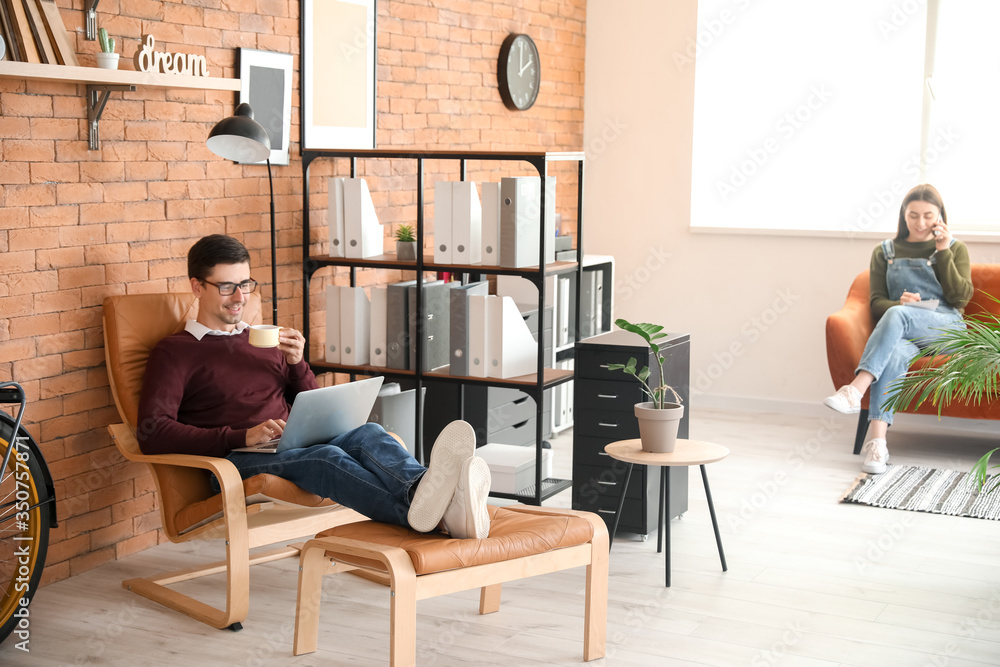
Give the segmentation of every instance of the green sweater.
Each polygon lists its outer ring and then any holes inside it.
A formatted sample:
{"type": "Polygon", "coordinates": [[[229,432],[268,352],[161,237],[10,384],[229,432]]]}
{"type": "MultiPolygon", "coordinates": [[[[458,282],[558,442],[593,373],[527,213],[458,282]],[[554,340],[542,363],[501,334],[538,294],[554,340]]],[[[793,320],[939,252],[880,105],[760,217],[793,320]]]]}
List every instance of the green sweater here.
{"type": "MultiPolygon", "coordinates": [[[[963,312],[973,294],[968,248],[960,241],[956,241],[950,248],[937,252],[937,256],[933,269],[936,277],[942,288],[945,302],[963,312]]],[[[877,320],[891,307],[900,304],[899,300],[890,300],[888,292],[886,275],[887,271],[887,261],[880,243],[872,253],[870,268],[870,306],[873,317],[877,320]]],[[[935,241],[931,240],[917,243],[893,240],[896,258],[929,258],[935,253],[935,241]]]]}

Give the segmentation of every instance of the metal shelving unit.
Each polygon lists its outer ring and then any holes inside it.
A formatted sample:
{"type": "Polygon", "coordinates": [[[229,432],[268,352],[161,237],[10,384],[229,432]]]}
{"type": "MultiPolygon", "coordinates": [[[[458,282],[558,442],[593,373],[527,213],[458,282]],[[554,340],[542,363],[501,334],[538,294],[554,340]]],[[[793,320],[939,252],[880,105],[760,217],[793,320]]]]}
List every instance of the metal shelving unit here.
{"type": "MultiPolygon", "coordinates": [[[[470,281],[479,280],[484,275],[516,275],[530,280],[537,287],[539,313],[545,309],[545,276],[575,271],[579,286],[582,274],[584,153],[580,152],[505,152],[400,150],[386,149],[364,150],[337,149],[333,150],[304,150],[302,154],[303,176],[303,327],[307,333],[310,327],[309,308],[310,283],[316,271],[324,267],[345,266],[350,268],[350,285],[356,285],[356,269],[379,268],[413,271],[417,280],[416,301],[417,323],[423,310],[422,285],[425,271],[447,271],[465,276],[470,281]],[[392,253],[365,259],[339,258],[309,254],[310,229],[309,170],[316,159],[346,158],[350,160],[350,177],[356,177],[358,159],[387,159],[412,160],[416,162],[417,211],[415,224],[418,249],[424,247],[425,221],[424,212],[425,160],[455,160],[460,162],[461,179],[465,181],[467,161],[523,161],[534,167],[542,181],[540,215],[545,211],[546,181],[550,162],[578,162],[577,227],[577,262],[564,261],[543,265],[546,244],[555,241],[545,238],[545,224],[539,224],[539,263],[536,267],[511,268],[488,265],[438,264],[419,252],[416,261],[401,261],[392,253]]],[[[416,385],[415,448],[417,460],[424,460],[422,429],[424,380],[443,382],[517,388],[532,396],[536,406],[536,460],[534,484],[516,494],[495,493],[491,495],[539,505],[546,499],[570,487],[572,480],[542,479],[543,424],[541,419],[543,390],[573,380],[573,371],[545,368],[542,337],[539,336],[537,373],[509,379],[479,378],[452,375],[438,371],[401,370],[374,366],[352,366],[310,361],[307,347],[306,358],[315,372],[339,372],[353,375],[381,375],[411,379],[416,385]]],[[[580,293],[576,289],[576,337],[580,329],[580,293]]],[[[422,367],[422,347],[415,346],[414,370],[422,367]]]]}

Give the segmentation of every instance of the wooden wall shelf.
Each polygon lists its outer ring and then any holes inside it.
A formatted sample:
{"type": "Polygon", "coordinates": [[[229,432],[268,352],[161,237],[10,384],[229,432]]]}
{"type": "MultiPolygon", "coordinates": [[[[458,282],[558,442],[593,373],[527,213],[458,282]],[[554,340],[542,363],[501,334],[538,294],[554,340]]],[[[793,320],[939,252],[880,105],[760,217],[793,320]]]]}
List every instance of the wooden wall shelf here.
{"type": "Polygon", "coordinates": [[[203,77],[143,72],[131,70],[110,70],[92,67],[29,63],[10,61],[0,61],[0,77],[94,85],[128,85],[137,86],[239,91],[241,87],[241,80],[216,77],[203,77]]]}
{"type": "Polygon", "coordinates": [[[38,81],[62,82],[87,86],[86,99],[88,111],[89,133],[88,141],[90,150],[100,149],[99,132],[99,120],[112,91],[135,91],[137,86],[229,91],[240,91],[242,82],[238,79],[140,72],[132,70],[112,70],[99,68],[9,61],[0,61],[0,78],[9,78],[38,81]]]}

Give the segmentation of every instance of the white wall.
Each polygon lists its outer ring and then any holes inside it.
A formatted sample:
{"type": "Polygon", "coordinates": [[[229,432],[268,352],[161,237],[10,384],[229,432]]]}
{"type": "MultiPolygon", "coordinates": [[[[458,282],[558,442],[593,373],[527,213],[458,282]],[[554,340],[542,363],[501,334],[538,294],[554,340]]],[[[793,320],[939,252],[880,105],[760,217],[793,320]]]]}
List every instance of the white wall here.
{"type": "MultiPolygon", "coordinates": [[[[692,384],[694,405],[736,405],[736,399],[754,399],[752,407],[810,411],[833,389],[826,363],[824,326],[827,315],[841,307],[854,275],[866,269],[875,240],[789,236],[692,233],[689,228],[694,76],[694,64],[676,61],[685,57],[697,31],[697,0],[589,0],[587,10],[584,147],[586,152],[584,251],[616,256],[616,317],[664,324],[668,330],[688,332],[692,335],[692,384]]],[[[1000,262],[1000,248],[991,243],[968,243],[974,262],[1000,262]]],[[[733,122],[739,122],[739,109],[733,109],[733,122]]]]}

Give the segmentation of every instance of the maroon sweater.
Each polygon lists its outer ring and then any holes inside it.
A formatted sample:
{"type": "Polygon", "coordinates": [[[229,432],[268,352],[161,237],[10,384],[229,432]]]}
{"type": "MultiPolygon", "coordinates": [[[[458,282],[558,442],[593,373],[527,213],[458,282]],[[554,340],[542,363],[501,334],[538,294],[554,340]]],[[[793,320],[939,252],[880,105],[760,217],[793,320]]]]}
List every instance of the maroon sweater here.
{"type": "Polygon", "coordinates": [[[185,330],[164,339],[152,350],[147,364],[139,407],[137,437],[140,448],[145,454],[178,453],[225,457],[231,449],[246,446],[245,438],[247,429],[271,419],[287,419],[290,403],[298,392],[318,387],[314,375],[305,361],[290,367],[278,348],[256,348],[249,345],[249,329],[236,336],[205,335],[200,341],[185,330]]]}

